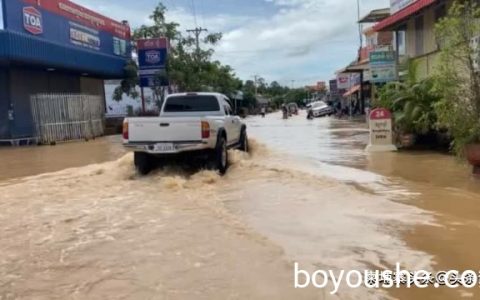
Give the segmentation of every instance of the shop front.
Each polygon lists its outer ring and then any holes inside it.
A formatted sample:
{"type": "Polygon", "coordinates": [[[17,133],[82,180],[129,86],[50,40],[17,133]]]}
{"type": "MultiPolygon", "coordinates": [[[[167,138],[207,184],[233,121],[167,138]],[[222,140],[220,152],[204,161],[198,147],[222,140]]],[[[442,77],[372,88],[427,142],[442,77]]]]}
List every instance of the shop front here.
{"type": "Polygon", "coordinates": [[[28,137],[35,135],[30,103],[30,96],[41,93],[61,93],[99,95],[104,97],[104,79],[123,78],[126,62],[131,58],[130,29],[126,22],[117,22],[67,0],[51,0],[47,1],[29,0],[0,0],[0,140],[28,137]]]}

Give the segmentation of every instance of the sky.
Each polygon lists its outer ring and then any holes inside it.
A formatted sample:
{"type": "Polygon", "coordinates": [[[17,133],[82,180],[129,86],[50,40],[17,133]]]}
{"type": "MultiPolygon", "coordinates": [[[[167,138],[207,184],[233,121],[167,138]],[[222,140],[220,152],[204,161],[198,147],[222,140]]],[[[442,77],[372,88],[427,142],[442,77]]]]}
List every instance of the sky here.
{"type": "MultiPolygon", "coordinates": [[[[215,48],[216,52],[214,58],[233,67],[238,77],[244,80],[253,79],[256,74],[270,82],[275,80],[285,85],[298,87],[334,78],[335,71],[355,60],[359,42],[357,7],[356,0],[163,0],[162,3],[168,8],[167,21],[174,21],[181,24],[181,30],[191,29],[200,26],[206,28],[211,32],[223,32],[223,38],[220,44],[215,48]]],[[[159,0],[73,0],[75,2],[118,20],[128,20],[133,28],[150,23],[149,16],[159,0]]],[[[389,7],[389,0],[360,0],[362,17],[372,9],[389,7]]]]}

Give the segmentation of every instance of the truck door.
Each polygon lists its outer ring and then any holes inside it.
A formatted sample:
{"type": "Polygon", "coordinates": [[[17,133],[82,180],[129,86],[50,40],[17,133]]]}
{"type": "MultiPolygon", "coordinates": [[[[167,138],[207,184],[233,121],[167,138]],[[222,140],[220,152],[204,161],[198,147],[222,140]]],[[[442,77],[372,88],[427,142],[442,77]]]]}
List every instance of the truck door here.
{"type": "Polygon", "coordinates": [[[231,108],[229,106],[226,102],[223,102],[223,107],[225,114],[225,128],[227,135],[227,145],[231,145],[236,142],[235,137],[236,133],[235,132],[235,122],[234,117],[232,114],[231,108]]]}

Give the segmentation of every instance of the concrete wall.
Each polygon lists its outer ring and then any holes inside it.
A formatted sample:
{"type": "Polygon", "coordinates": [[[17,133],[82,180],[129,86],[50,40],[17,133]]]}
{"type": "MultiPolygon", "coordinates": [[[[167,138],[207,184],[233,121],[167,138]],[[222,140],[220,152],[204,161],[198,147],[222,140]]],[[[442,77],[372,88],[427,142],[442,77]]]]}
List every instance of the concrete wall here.
{"type": "Polygon", "coordinates": [[[92,78],[86,77],[81,77],[80,80],[80,92],[83,94],[99,95],[100,96],[105,97],[104,85],[104,81],[101,79],[92,78]]]}
{"type": "Polygon", "coordinates": [[[409,57],[415,57],[415,45],[416,47],[415,40],[415,22],[414,18],[410,18],[412,19],[409,19],[406,25],[407,25],[406,34],[406,56],[409,57]]]}
{"type": "Polygon", "coordinates": [[[424,49],[425,53],[430,53],[434,52],[438,50],[435,33],[435,11],[432,7],[425,12],[424,17],[424,49]]]}
{"type": "Polygon", "coordinates": [[[435,14],[436,7],[432,6],[427,9],[420,15],[411,18],[407,21],[406,40],[406,55],[410,58],[416,60],[418,63],[418,74],[419,78],[424,78],[432,75],[435,71],[435,67],[438,62],[439,51],[436,40],[435,31],[435,24],[436,12],[435,14]],[[423,18],[423,37],[422,41],[423,45],[423,53],[416,53],[416,41],[415,18],[419,17],[423,18]]]}

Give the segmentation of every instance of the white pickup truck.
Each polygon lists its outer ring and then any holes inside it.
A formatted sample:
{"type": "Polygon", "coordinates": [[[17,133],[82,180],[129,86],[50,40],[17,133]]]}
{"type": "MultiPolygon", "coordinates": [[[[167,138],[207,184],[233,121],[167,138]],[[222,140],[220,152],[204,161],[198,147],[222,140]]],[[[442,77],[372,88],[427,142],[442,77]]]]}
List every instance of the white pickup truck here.
{"type": "Polygon", "coordinates": [[[234,116],[229,99],[224,95],[216,93],[183,93],[169,95],[164,101],[159,117],[143,117],[125,118],[123,128],[123,144],[128,149],[134,151],[134,164],[140,174],[146,175],[152,170],[159,158],[171,158],[183,155],[189,157],[193,156],[205,159],[209,167],[218,170],[223,176],[228,168],[228,149],[235,148],[248,152],[248,140],[246,128],[238,116],[234,116]]]}

